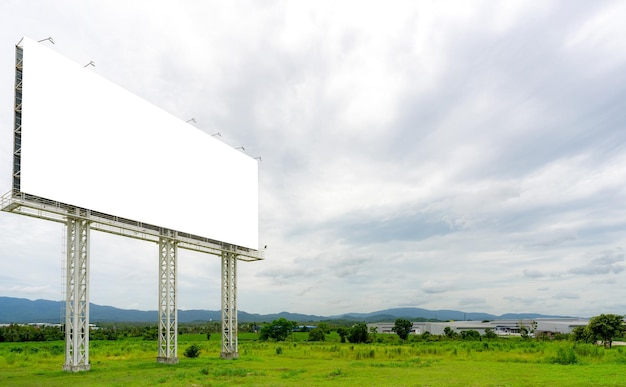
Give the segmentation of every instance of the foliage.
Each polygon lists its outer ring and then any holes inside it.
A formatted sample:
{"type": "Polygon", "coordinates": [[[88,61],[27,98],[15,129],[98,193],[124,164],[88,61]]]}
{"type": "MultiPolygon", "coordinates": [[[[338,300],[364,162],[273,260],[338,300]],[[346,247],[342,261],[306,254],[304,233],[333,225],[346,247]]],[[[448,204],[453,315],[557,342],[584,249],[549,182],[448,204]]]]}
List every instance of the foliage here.
{"type": "Polygon", "coordinates": [[[315,328],[310,331],[308,337],[309,337],[308,341],[325,341],[325,334],[323,330],[318,327],[319,328],[315,328]]]}
{"type": "Polygon", "coordinates": [[[0,327],[0,342],[17,342],[40,341],[49,341],[64,340],[64,334],[58,326],[47,326],[27,325],[11,324],[7,326],[0,327]]]}
{"type": "Polygon", "coordinates": [[[490,328],[486,328],[485,331],[485,338],[491,340],[491,339],[495,339],[497,338],[497,334],[490,328]]]}
{"type": "Polygon", "coordinates": [[[527,324],[522,320],[520,320],[517,324],[518,327],[520,331],[521,337],[524,339],[528,339],[532,337],[537,327],[537,322],[533,320],[533,321],[528,324],[527,324]]]}
{"type": "Polygon", "coordinates": [[[266,341],[270,339],[277,341],[283,341],[287,339],[287,338],[297,326],[297,323],[294,321],[289,321],[282,317],[269,324],[263,326],[260,331],[260,336],[259,336],[262,341],[266,341]]]}
{"type": "Polygon", "coordinates": [[[475,330],[464,330],[460,333],[463,340],[477,341],[481,340],[481,337],[479,332],[475,330]]]}
{"type": "Polygon", "coordinates": [[[565,365],[572,364],[577,364],[578,360],[573,348],[560,348],[557,350],[557,354],[552,361],[557,364],[565,365]]]}
{"type": "Polygon", "coordinates": [[[339,335],[341,344],[346,342],[346,338],[350,333],[351,332],[347,329],[343,327],[339,327],[338,329],[337,327],[337,334],[339,335]]]}
{"type": "Polygon", "coordinates": [[[184,352],[184,356],[187,358],[196,358],[200,355],[201,349],[198,345],[194,344],[193,344],[186,348],[184,352]]]}
{"type": "Polygon", "coordinates": [[[626,348],[616,347],[610,350],[600,346],[567,342],[525,340],[513,336],[489,343],[470,341],[420,341],[402,342],[397,335],[378,335],[385,337],[385,344],[339,344],[340,336],[333,331],[324,342],[306,342],[309,333],[293,332],[294,344],[260,342],[256,333],[240,333],[239,349],[240,361],[227,361],[220,359],[221,344],[219,340],[206,341],[206,333],[186,334],[179,338],[180,364],[163,366],[154,361],[158,348],[156,343],[128,337],[112,341],[93,341],[90,348],[91,372],[75,374],[61,371],[64,360],[65,347],[63,341],[45,342],[0,343],[0,385],[23,386],[38,385],[50,387],[73,385],[123,385],[127,386],[180,385],[249,386],[272,385],[316,385],[320,386],[363,385],[499,386],[614,386],[620,384],[626,362],[626,348]],[[201,362],[182,356],[183,349],[194,343],[202,349],[201,362]]]}
{"type": "Polygon", "coordinates": [[[145,327],[142,336],[143,340],[147,340],[152,341],[157,340],[158,336],[158,327],[154,326],[149,326],[151,327],[145,327]]]}
{"type": "Polygon", "coordinates": [[[408,336],[412,329],[413,323],[410,321],[406,319],[398,318],[400,319],[396,319],[394,326],[392,329],[402,340],[407,340],[408,336]]]}
{"type": "Polygon", "coordinates": [[[448,326],[447,325],[444,329],[444,335],[448,338],[452,339],[457,337],[458,335],[458,333],[450,327],[448,326]]]}
{"type": "Polygon", "coordinates": [[[595,341],[593,337],[590,333],[586,326],[578,326],[573,329],[572,334],[572,340],[577,341],[575,342],[592,343],[595,341]]]}
{"type": "Polygon", "coordinates": [[[329,334],[331,330],[329,324],[325,322],[319,322],[317,326],[317,328],[321,330],[323,333],[328,334],[329,334]]]}
{"type": "Polygon", "coordinates": [[[348,337],[348,341],[351,343],[365,343],[369,341],[369,338],[367,324],[363,323],[356,323],[350,330],[348,337]]]}
{"type": "Polygon", "coordinates": [[[603,314],[591,318],[586,328],[588,335],[593,338],[594,341],[599,340],[604,344],[605,348],[611,348],[613,339],[623,334],[625,330],[623,316],[612,314],[603,314]]]}

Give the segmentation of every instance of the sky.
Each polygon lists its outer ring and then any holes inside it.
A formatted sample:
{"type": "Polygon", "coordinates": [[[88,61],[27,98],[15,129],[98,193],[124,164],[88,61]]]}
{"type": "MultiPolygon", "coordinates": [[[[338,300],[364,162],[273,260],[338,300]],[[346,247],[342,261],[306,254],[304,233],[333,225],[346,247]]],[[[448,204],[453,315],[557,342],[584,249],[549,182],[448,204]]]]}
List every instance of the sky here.
{"type": "MultiPolygon", "coordinates": [[[[295,312],[327,316],[400,307],[414,307],[500,314],[529,312],[587,317],[603,313],[626,314],[626,260],[626,23],[626,3],[619,1],[178,1],[10,0],[0,3],[0,192],[11,190],[12,117],[15,45],[24,34],[38,41],[52,36],[54,43],[41,42],[77,63],[95,63],[91,70],[185,121],[195,117],[195,126],[209,134],[220,132],[222,142],[263,160],[259,163],[259,234],[266,260],[238,264],[238,309],[251,313],[295,312]]],[[[64,300],[64,231],[62,225],[3,212],[0,216],[0,296],[64,300]]],[[[155,244],[94,232],[91,236],[90,302],[124,308],[156,310],[158,306],[158,250],[155,244]]],[[[179,250],[178,308],[220,310],[220,258],[179,250]]]]}

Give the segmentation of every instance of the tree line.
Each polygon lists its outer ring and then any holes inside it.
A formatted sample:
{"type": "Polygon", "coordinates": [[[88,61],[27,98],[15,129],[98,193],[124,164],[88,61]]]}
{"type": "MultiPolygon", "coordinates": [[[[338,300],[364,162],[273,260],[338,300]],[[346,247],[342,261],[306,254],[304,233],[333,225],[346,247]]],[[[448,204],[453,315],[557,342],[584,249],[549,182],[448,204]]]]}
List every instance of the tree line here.
{"type": "MultiPolygon", "coordinates": [[[[368,328],[367,323],[342,321],[338,324],[331,324],[327,322],[320,322],[312,328],[284,318],[280,318],[269,323],[239,323],[239,332],[258,332],[260,341],[283,341],[288,339],[293,332],[300,331],[308,332],[308,341],[325,341],[327,335],[333,331],[337,333],[342,343],[369,343],[383,340],[389,335],[379,335],[375,328],[368,328]]],[[[611,348],[613,341],[625,335],[624,315],[603,314],[591,318],[587,326],[575,328],[571,335],[565,334],[558,335],[552,339],[571,339],[578,342],[601,343],[607,348],[611,348]]],[[[64,340],[64,333],[61,326],[45,326],[12,324],[0,327],[0,342],[52,341],[64,340]]],[[[158,326],[135,323],[105,323],[90,332],[90,340],[116,340],[128,337],[140,337],[145,340],[158,340],[158,326]]],[[[458,333],[450,327],[445,327],[443,336],[432,335],[428,332],[413,336],[415,340],[470,340],[495,339],[498,335],[488,327],[482,335],[476,330],[464,330],[458,333]]],[[[221,332],[221,323],[216,320],[204,323],[181,324],[178,328],[179,335],[188,334],[206,334],[208,340],[211,334],[221,332]]],[[[410,320],[401,318],[396,320],[392,329],[401,340],[405,341],[409,339],[413,324],[410,320]]],[[[520,330],[524,339],[529,339],[537,325],[524,326],[520,323],[520,330]]]]}

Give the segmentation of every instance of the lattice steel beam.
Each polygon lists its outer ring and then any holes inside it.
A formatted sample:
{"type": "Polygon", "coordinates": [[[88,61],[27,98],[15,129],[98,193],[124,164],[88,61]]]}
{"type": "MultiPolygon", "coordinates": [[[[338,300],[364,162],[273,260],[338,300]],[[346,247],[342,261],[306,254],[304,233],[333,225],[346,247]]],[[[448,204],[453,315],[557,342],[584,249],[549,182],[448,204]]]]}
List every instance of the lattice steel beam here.
{"type": "Polygon", "coordinates": [[[159,349],[157,361],[161,363],[174,364],[178,363],[177,350],[177,283],[177,248],[176,233],[173,231],[168,231],[159,239],[159,328],[158,335],[159,349]]]}
{"type": "Polygon", "coordinates": [[[90,370],[89,355],[89,256],[90,224],[87,220],[68,217],[67,224],[67,261],[66,292],[66,320],[65,325],[66,355],[63,370],[73,372],[86,371],[90,370]]]}
{"type": "Polygon", "coordinates": [[[221,358],[228,359],[234,359],[239,357],[238,352],[238,342],[237,335],[238,325],[237,316],[236,287],[237,254],[233,251],[222,251],[222,258],[221,272],[222,280],[222,287],[221,291],[222,301],[222,343],[221,358]]]}

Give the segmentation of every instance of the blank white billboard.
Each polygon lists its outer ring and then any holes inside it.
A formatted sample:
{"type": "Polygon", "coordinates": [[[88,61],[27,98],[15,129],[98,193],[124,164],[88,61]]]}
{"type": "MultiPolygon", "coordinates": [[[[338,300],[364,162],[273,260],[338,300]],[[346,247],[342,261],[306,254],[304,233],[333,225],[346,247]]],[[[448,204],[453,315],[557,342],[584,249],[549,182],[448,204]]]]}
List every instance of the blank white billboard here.
{"type": "Polygon", "coordinates": [[[21,192],[72,205],[256,250],[258,246],[258,165],[257,161],[116,85],[82,66],[63,57],[44,45],[25,37],[22,42],[23,52],[21,192]]]}

